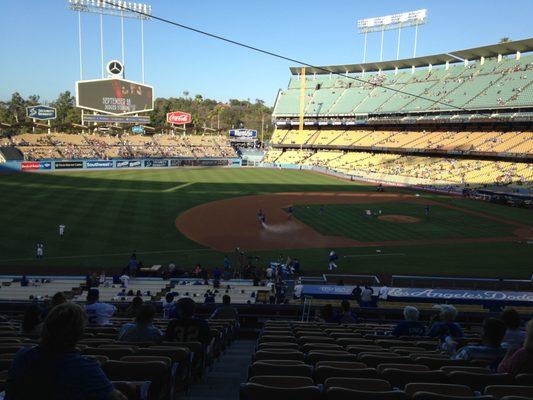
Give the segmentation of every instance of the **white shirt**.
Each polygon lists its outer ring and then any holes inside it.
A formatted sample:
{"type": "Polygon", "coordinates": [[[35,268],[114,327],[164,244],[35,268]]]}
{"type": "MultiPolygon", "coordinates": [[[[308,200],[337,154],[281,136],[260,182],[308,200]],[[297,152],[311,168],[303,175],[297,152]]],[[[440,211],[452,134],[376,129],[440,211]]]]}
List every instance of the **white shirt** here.
{"type": "Polygon", "coordinates": [[[65,229],[65,225],[61,224],[60,226],[59,224],[59,234],[61,235],[63,234],[65,229]]]}
{"type": "Polygon", "coordinates": [[[303,287],[303,285],[299,284],[298,284],[294,286],[294,295],[296,298],[300,298],[302,293],[303,287]]]}
{"type": "Polygon", "coordinates": [[[128,287],[128,283],[130,278],[129,276],[124,274],[119,279],[121,282],[123,287],[128,287]]]}
{"type": "Polygon", "coordinates": [[[116,307],[112,305],[105,303],[96,303],[92,304],[87,304],[83,307],[88,317],[89,324],[102,325],[111,325],[109,319],[116,311],[116,307]]]}
{"type": "Polygon", "coordinates": [[[272,268],[270,268],[270,267],[266,269],[266,276],[267,278],[271,278],[272,276],[273,271],[272,268]]]}

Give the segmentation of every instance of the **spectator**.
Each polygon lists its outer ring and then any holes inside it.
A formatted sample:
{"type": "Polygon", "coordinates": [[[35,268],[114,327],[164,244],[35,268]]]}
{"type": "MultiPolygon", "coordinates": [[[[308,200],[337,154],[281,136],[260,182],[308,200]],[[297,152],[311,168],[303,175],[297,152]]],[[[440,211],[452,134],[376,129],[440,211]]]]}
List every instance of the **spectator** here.
{"type": "Polygon", "coordinates": [[[223,262],[224,270],[226,271],[230,270],[231,266],[231,264],[228,256],[226,255],[225,254],[223,262]]]}
{"type": "Polygon", "coordinates": [[[293,262],[294,273],[298,275],[300,274],[300,263],[298,259],[296,257],[293,262]]]}
{"type": "Polygon", "coordinates": [[[349,301],[345,299],[341,301],[341,312],[336,316],[335,321],[335,322],[345,324],[353,324],[357,322],[357,320],[356,316],[351,310],[351,305],[349,301]]]}
{"type": "Polygon", "coordinates": [[[173,317],[175,313],[175,308],[176,304],[174,301],[174,297],[175,297],[174,293],[169,292],[165,295],[165,299],[162,301],[163,317],[165,319],[169,319],[173,317]]]}
{"type": "Polygon", "coordinates": [[[127,288],[129,283],[130,278],[125,272],[119,279],[123,288],[127,288]]]}
{"type": "Polygon", "coordinates": [[[120,392],[116,391],[101,369],[98,362],[81,356],[75,349],[76,344],[82,338],[86,322],[86,316],[78,305],[68,302],[57,306],[51,311],[44,322],[40,345],[32,348],[23,348],[17,353],[9,371],[6,387],[6,400],[87,400],[91,399],[106,400],[127,400],[120,392]]]}
{"type": "Polygon", "coordinates": [[[207,304],[214,304],[215,302],[215,294],[213,293],[209,290],[207,290],[207,291],[204,295],[204,303],[207,304]]]}
{"type": "Polygon", "coordinates": [[[127,271],[131,276],[135,276],[138,268],[139,267],[139,263],[137,259],[136,254],[132,254],[129,261],[128,262],[127,267],[127,271]]]}
{"type": "Polygon", "coordinates": [[[48,313],[56,306],[63,303],[67,302],[67,300],[63,292],[58,292],[53,295],[53,296],[50,303],[46,309],[42,314],[44,319],[48,313]]]}
{"type": "Polygon", "coordinates": [[[505,350],[501,347],[501,343],[505,335],[505,324],[501,321],[495,318],[488,318],[484,320],[483,325],[482,339],[483,343],[482,345],[468,345],[459,350],[451,359],[460,359],[468,361],[476,359],[484,360],[492,362],[498,362],[505,356],[505,350]]]}
{"type": "Polygon", "coordinates": [[[124,324],[119,333],[118,338],[119,341],[128,342],[154,342],[159,343],[162,339],[162,332],[153,326],[153,321],[155,314],[155,308],[149,304],[141,304],[137,311],[135,323],[124,324]]]}
{"type": "Polygon", "coordinates": [[[335,318],[332,305],[331,304],[327,304],[322,307],[322,308],[319,316],[315,318],[318,322],[331,323],[335,322],[335,318]]]}
{"type": "Polygon", "coordinates": [[[89,289],[87,296],[87,302],[84,306],[84,309],[88,317],[89,324],[94,325],[112,325],[109,319],[117,310],[115,306],[105,303],[99,303],[99,293],[98,289],[89,289]]]}
{"type": "Polygon", "coordinates": [[[195,302],[191,299],[186,297],[178,300],[176,306],[178,318],[171,320],[166,328],[165,339],[169,341],[187,342],[188,341],[199,341],[205,346],[207,346],[211,340],[211,332],[207,323],[207,322],[194,316],[195,306],[195,302]]]}
{"type": "Polygon", "coordinates": [[[143,305],[143,300],[140,296],[135,296],[132,300],[130,305],[128,307],[125,312],[126,316],[131,317],[137,316],[138,312],[143,305]]]}
{"type": "Polygon", "coordinates": [[[444,341],[446,337],[456,338],[463,337],[463,333],[462,329],[459,324],[454,322],[457,316],[457,312],[456,308],[450,305],[434,306],[440,310],[438,315],[439,321],[432,324],[430,330],[429,328],[428,336],[438,338],[442,341],[444,341]]]}
{"type": "Polygon", "coordinates": [[[501,319],[506,326],[506,333],[502,343],[502,346],[506,348],[515,350],[522,347],[526,336],[524,331],[520,329],[521,320],[518,312],[514,309],[508,309],[503,311],[501,315],[501,319]]]}
{"type": "Polygon", "coordinates": [[[210,317],[210,319],[223,319],[234,320],[238,321],[238,313],[236,309],[231,305],[231,297],[228,295],[224,295],[222,299],[222,305],[216,308],[210,317]]]}
{"type": "Polygon", "coordinates": [[[373,306],[373,299],[372,297],[374,292],[372,287],[365,285],[363,289],[361,291],[361,297],[360,306],[363,307],[369,307],[373,306]]]}
{"type": "Polygon", "coordinates": [[[361,300],[362,289],[358,283],[354,289],[353,288],[352,295],[353,299],[357,301],[360,306],[361,300]]]}
{"type": "Polygon", "coordinates": [[[213,278],[216,280],[220,280],[222,273],[222,272],[219,267],[215,267],[212,272],[213,278]]]}
{"type": "Polygon", "coordinates": [[[498,373],[509,373],[513,375],[522,374],[533,374],[533,320],[530,320],[526,326],[526,337],[523,345],[520,349],[516,350],[509,348],[504,359],[500,364],[498,368],[498,373]]]}
{"type": "Polygon", "coordinates": [[[20,286],[23,287],[27,287],[29,285],[29,281],[26,275],[23,275],[20,281],[20,286]]]}
{"type": "Polygon", "coordinates": [[[398,337],[405,336],[424,336],[426,331],[425,327],[419,320],[419,312],[417,308],[412,306],[406,306],[403,311],[405,321],[400,321],[395,327],[391,333],[391,335],[398,337]]]}
{"type": "Polygon", "coordinates": [[[22,333],[29,335],[40,335],[43,326],[42,319],[42,311],[37,304],[31,304],[25,311],[22,323],[22,333]]]}

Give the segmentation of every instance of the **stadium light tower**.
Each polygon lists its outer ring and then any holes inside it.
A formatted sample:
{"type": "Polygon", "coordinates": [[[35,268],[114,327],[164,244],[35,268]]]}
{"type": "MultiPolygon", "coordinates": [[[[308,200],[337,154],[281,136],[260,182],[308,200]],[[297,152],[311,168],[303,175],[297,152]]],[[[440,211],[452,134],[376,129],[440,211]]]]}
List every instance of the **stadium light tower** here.
{"type": "Polygon", "coordinates": [[[102,78],[104,78],[104,53],[103,16],[105,15],[121,17],[121,39],[122,63],[124,66],[125,56],[124,25],[124,18],[139,19],[141,23],[141,67],[142,81],[144,84],[144,21],[149,19],[152,12],[152,7],[146,4],[119,0],[67,0],[67,7],[72,10],[78,13],[79,56],[80,62],[80,80],[83,80],[82,38],[81,17],[81,12],[99,14],[100,20],[100,50],[101,72],[102,78]]]}
{"type": "Polygon", "coordinates": [[[398,31],[397,47],[396,58],[399,59],[400,42],[401,36],[401,31],[403,27],[415,27],[415,35],[414,42],[413,57],[416,57],[416,51],[418,35],[418,29],[419,25],[426,24],[428,14],[427,9],[422,9],[413,11],[379,17],[363,19],[357,21],[357,27],[360,34],[364,34],[364,45],[363,62],[366,62],[367,39],[368,33],[381,32],[380,61],[384,60],[383,59],[384,31],[397,29],[398,31]]]}

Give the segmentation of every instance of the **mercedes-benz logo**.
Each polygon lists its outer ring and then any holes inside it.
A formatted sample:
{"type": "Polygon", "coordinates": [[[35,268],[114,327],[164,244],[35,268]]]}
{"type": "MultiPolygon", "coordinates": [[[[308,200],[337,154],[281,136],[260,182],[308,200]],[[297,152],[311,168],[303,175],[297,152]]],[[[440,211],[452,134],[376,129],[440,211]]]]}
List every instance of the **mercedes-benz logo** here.
{"type": "Polygon", "coordinates": [[[109,62],[107,66],[108,72],[113,75],[117,75],[121,74],[123,70],[123,66],[122,65],[119,61],[115,60],[113,60],[109,62]]]}

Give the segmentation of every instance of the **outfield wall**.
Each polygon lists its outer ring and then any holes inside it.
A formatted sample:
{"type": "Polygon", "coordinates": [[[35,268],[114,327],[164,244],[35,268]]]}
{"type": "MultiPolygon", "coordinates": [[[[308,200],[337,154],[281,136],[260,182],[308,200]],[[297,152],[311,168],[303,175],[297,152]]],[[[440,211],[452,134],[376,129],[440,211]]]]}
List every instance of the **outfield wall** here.
{"type": "Polygon", "coordinates": [[[61,160],[39,161],[11,161],[0,164],[0,171],[25,172],[47,172],[59,170],[100,170],[123,169],[135,169],[168,168],[193,166],[198,167],[208,167],[212,166],[229,167],[240,167],[243,161],[239,158],[162,158],[160,159],[127,159],[105,160],[61,160]]]}

